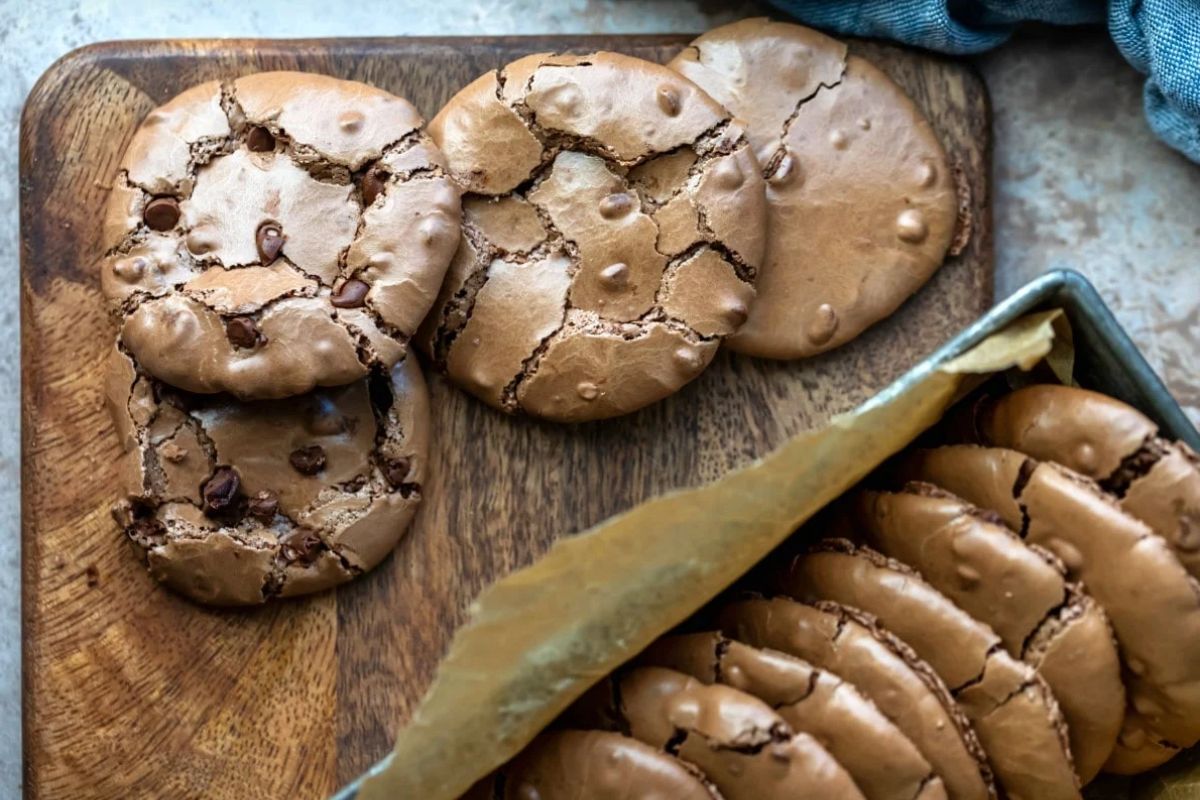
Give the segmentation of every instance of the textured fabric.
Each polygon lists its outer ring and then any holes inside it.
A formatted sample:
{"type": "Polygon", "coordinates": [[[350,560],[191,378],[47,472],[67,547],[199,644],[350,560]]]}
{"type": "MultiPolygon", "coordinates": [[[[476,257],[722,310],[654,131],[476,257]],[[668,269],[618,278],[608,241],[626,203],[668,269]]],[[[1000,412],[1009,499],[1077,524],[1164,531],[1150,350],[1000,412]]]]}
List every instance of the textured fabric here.
{"type": "Polygon", "coordinates": [[[771,0],[777,6],[807,24],[842,34],[886,38],[950,54],[978,53],[1006,42],[1021,21],[1036,21],[1066,25],[1107,22],[1111,35],[1123,55],[1135,68],[1148,76],[1144,90],[1144,109],[1152,129],[1163,141],[1200,163],[1200,0],[1107,0],[1023,0],[771,0]]]}

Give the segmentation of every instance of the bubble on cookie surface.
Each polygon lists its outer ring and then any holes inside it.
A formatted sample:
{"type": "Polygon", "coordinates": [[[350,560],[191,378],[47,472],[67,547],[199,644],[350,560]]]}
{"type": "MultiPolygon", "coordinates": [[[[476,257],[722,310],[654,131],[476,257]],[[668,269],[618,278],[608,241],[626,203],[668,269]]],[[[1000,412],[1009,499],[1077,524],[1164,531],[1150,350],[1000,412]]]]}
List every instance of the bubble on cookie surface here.
{"type": "Polygon", "coordinates": [[[634,204],[633,198],[627,192],[615,192],[602,198],[599,204],[599,214],[606,219],[616,219],[625,216],[633,210],[634,204]]]}
{"type": "Polygon", "coordinates": [[[740,168],[734,159],[727,158],[721,160],[714,169],[714,179],[719,187],[726,190],[734,190],[741,186],[744,181],[744,177],[740,168]]]}
{"type": "Polygon", "coordinates": [[[621,262],[617,262],[606,267],[599,272],[599,280],[601,285],[610,290],[621,288],[627,285],[629,269],[626,263],[621,262]]]}
{"type": "Polygon", "coordinates": [[[576,388],[577,393],[581,399],[589,402],[597,399],[600,393],[599,388],[595,383],[585,381],[579,383],[576,388]]]}
{"type": "Polygon", "coordinates": [[[735,299],[725,305],[723,311],[725,318],[733,328],[739,327],[746,322],[748,318],[749,310],[745,303],[735,299]]]}
{"type": "Polygon", "coordinates": [[[924,161],[917,167],[916,174],[917,184],[923,188],[931,188],[937,180],[938,174],[937,168],[931,161],[924,161]]]}
{"type": "Polygon", "coordinates": [[[820,345],[830,341],[837,329],[839,322],[838,315],[832,306],[826,302],[818,306],[806,331],[807,338],[813,345],[820,345]]]}
{"type": "Polygon", "coordinates": [[[918,209],[908,209],[897,215],[896,228],[897,235],[901,240],[914,244],[924,241],[928,234],[928,228],[923,214],[918,209]]]}
{"type": "Polygon", "coordinates": [[[682,368],[689,371],[697,371],[704,365],[700,354],[697,349],[690,347],[680,347],[675,350],[673,356],[676,363],[682,368]]]}
{"type": "Polygon", "coordinates": [[[130,258],[124,258],[117,261],[113,268],[113,272],[120,278],[125,281],[131,283],[137,282],[144,274],[148,265],[147,258],[140,256],[130,258]]]}
{"type": "Polygon", "coordinates": [[[365,117],[361,112],[354,110],[348,110],[340,115],[338,119],[339,128],[344,132],[349,133],[356,133],[361,129],[365,121],[365,117]]]}
{"type": "Polygon", "coordinates": [[[672,117],[679,114],[681,107],[681,99],[679,91],[674,87],[667,84],[663,84],[658,87],[656,91],[656,98],[659,108],[668,116],[672,117]]]}
{"type": "Polygon", "coordinates": [[[829,141],[832,147],[839,150],[843,150],[847,148],[849,140],[845,132],[839,129],[833,129],[829,135],[829,141]]]}

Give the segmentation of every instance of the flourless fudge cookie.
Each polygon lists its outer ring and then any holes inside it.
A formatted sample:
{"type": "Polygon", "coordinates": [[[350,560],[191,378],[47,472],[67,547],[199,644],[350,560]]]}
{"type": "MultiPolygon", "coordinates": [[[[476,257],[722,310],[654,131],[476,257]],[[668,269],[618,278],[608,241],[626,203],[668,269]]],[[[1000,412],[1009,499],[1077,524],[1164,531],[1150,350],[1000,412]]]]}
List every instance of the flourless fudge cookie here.
{"type": "Polygon", "coordinates": [[[744,323],[754,296],[753,280],[764,248],[764,183],[743,131],[726,110],[686,78],[662,66],[619,54],[595,53],[587,56],[533,55],[486,74],[459,92],[430,123],[429,131],[464,190],[464,234],[441,294],[419,340],[454,382],[499,409],[560,421],[584,421],[625,414],[668,396],[699,375],[712,358],[721,339],[744,323]]]}
{"type": "Polygon", "coordinates": [[[458,242],[461,210],[457,185],[444,173],[442,156],[420,130],[422,119],[407,101],[366,85],[315,74],[275,72],[247,76],[224,84],[212,82],[189,89],[150,114],[135,134],[123,160],[106,213],[102,286],[120,318],[120,341],[148,373],[179,388],[196,393],[227,392],[241,399],[280,398],[363,379],[371,367],[389,368],[403,357],[406,343],[432,304],[458,242]]]}
{"type": "Polygon", "coordinates": [[[196,601],[217,605],[245,605],[322,590],[353,578],[380,563],[404,534],[419,504],[426,466],[429,400],[415,357],[344,386],[318,389],[294,398],[239,402],[226,395],[203,395],[181,392],[151,377],[120,349],[113,349],[106,392],[124,451],[120,470],[123,498],[114,509],[119,522],[154,577],[196,601]]]}

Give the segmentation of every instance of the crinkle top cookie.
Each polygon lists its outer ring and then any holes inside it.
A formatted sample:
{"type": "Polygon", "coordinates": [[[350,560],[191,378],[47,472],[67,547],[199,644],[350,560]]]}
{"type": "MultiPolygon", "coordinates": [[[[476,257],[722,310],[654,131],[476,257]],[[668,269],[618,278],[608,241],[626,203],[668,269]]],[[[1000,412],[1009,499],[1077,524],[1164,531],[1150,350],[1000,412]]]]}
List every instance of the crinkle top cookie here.
{"type": "Polygon", "coordinates": [[[420,501],[428,450],[428,397],[415,357],[344,386],[320,388],[301,396],[273,400],[237,401],[228,396],[184,393],[150,377],[119,347],[113,349],[106,384],[107,398],[124,453],[119,463],[121,497],[115,509],[116,518],[155,578],[197,601],[217,605],[242,605],[317,591],[351,579],[377,565],[405,533],[420,501]]]}
{"type": "Polygon", "coordinates": [[[442,291],[417,340],[456,383],[499,409],[560,421],[592,420],[630,412],[675,392],[705,369],[721,339],[743,324],[754,296],[753,280],[763,253],[765,209],[763,179],[743,131],[726,110],[693,83],[662,66],[611,52],[582,56],[534,54],[481,77],[457,94],[430,124],[429,131],[465,192],[463,237],[442,291]]]}
{"type": "Polygon", "coordinates": [[[150,374],[179,388],[198,393],[228,392],[241,399],[280,398],[361,379],[372,366],[388,367],[403,358],[405,346],[433,302],[458,242],[461,211],[458,186],[445,174],[443,157],[420,130],[421,118],[407,101],[366,85],[313,74],[274,71],[190,88],[150,114],[135,134],[126,153],[105,214],[102,287],[120,317],[120,341],[150,374]]]}

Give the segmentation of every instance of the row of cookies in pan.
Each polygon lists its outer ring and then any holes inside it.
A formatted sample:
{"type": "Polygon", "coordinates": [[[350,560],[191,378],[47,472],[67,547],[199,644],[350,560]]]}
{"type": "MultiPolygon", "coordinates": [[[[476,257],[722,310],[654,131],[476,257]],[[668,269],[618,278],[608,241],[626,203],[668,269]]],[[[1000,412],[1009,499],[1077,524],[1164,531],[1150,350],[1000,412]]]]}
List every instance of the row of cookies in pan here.
{"type": "Polygon", "coordinates": [[[951,427],[983,441],[908,452],[887,468],[879,481],[894,490],[860,490],[817,523],[819,540],[766,564],[751,582],[777,597],[737,599],[690,626],[711,629],[664,637],[640,655],[633,665],[601,682],[509,765],[473,788],[472,798],[562,797],[584,785],[590,798],[638,797],[669,775],[680,797],[1073,798],[1101,771],[1129,774],[1146,771],[1200,740],[1200,587],[1179,558],[1195,549],[1186,535],[1200,520],[1200,460],[1183,444],[1162,440],[1152,422],[1124,403],[1084,390],[1059,386],[1034,386],[974,405],[951,427]],[[1065,460],[1106,475],[1104,486],[1063,464],[1065,460]]]}

